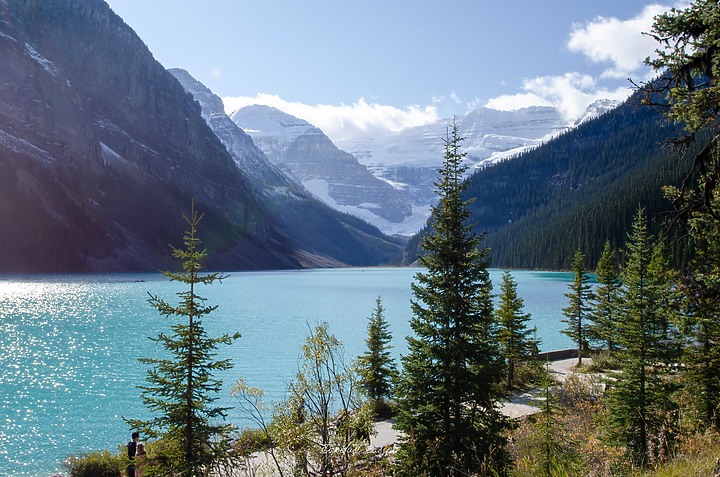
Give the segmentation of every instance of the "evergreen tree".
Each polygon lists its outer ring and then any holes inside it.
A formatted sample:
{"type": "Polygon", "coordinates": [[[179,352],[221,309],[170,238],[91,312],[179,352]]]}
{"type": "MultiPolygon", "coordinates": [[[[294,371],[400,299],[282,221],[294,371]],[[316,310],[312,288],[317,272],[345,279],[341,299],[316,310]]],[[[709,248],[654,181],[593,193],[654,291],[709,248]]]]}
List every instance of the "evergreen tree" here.
{"type": "Polygon", "coordinates": [[[672,405],[669,396],[668,381],[662,378],[669,368],[662,366],[668,337],[665,325],[666,320],[662,294],[666,292],[664,281],[666,277],[657,265],[657,250],[648,231],[643,209],[639,210],[628,238],[626,264],[621,276],[623,284],[621,289],[622,303],[618,317],[617,349],[621,371],[615,374],[608,393],[609,424],[611,437],[618,443],[625,446],[634,464],[643,465],[649,463],[651,449],[657,449],[660,441],[669,444],[672,440],[672,428],[668,420],[672,405]],[[659,439],[652,445],[652,439],[659,439]]]}
{"type": "Polygon", "coordinates": [[[527,323],[530,319],[530,314],[523,313],[523,299],[517,295],[517,285],[509,270],[504,270],[500,287],[500,301],[495,313],[499,328],[498,341],[507,366],[506,381],[508,389],[512,388],[515,378],[514,373],[517,364],[531,358],[536,351],[538,343],[533,337],[535,329],[527,329],[527,323]]]}
{"type": "Polygon", "coordinates": [[[151,366],[147,373],[147,384],[139,386],[143,403],[155,416],[148,420],[126,420],[129,424],[151,438],[162,438],[168,454],[149,463],[159,475],[179,475],[186,477],[205,475],[228,454],[231,425],[220,423],[226,416],[227,408],[213,406],[223,383],[212,374],[229,369],[232,365],[229,359],[216,360],[218,345],[226,345],[238,338],[240,334],[224,335],[218,338],[208,337],[203,325],[203,319],[218,307],[205,305],[206,299],[197,294],[197,285],[208,285],[226,278],[217,273],[201,274],[202,262],[206,255],[196,235],[198,225],[203,217],[196,212],[193,200],[190,217],[184,216],[189,228],[184,237],[184,249],[173,248],[173,256],[182,261],[183,271],[178,273],[162,272],[171,280],[187,285],[188,289],[177,294],[181,301],[175,307],[157,296],[151,296],[149,302],[166,318],[176,318],[169,334],[162,332],[152,339],[166,350],[166,358],[142,358],[138,361],[151,366]]]}
{"type": "Polygon", "coordinates": [[[577,366],[582,366],[582,353],[587,344],[587,317],[590,309],[589,302],[592,295],[592,290],[588,282],[589,278],[586,272],[584,261],[584,256],[581,251],[577,250],[574,256],[572,264],[572,270],[574,274],[573,282],[568,285],[570,292],[565,295],[569,300],[569,306],[562,310],[563,314],[567,319],[561,321],[567,324],[567,328],[561,331],[568,336],[576,343],[578,352],[578,359],[577,366]]]}
{"type": "Polygon", "coordinates": [[[645,61],[656,70],[664,73],[660,79],[643,85],[640,89],[646,93],[645,103],[654,104],[662,98],[668,116],[672,120],[684,124],[687,134],[673,142],[687,147],[698,140],[700,147],[693,153],[692,171],[686,176],[694,180],[685,180],[679,192],[673,196],[674,204],[681,216],[688,217],[696,211],[709,210],[718,218],[713,202],[713,192],[720,184],[720,161],[716,160],[715,151],[720,139],[720,85],[716,76],[720,70],[720,51],[717,40],[720,36],[720,4],[715,0],[696,0],[688,8],[680,10],[674,8],[670,11],[656,17],[650,34],[660,44],[655,59],[645,61]],[[700,185],[694,190],[690,189],[695,185],[700,185]]]}
{"type": "Polygon", "coordinates": [[[360,372],[362,385],[368,397],[377,403],[390,396],[391,390],[391,380],[395,372],[395,364],[390,352],[392,335],[389,330],[389,325],[384,316],[384,310],[381,297],[377,297],[375,309],[368,322],[368,336],[366,340],[367,350],[359,359],[360,372]]]}
{"type": "Polygon", "coordinates": [[[535,426],[540,432],[539,469],[543,477],[552,477],[558,475],[579,475],[575,460],[576,454],[571,447],[573,447],[566,439],[567,430],[560,418],[562,414],[558,400],[557,391],[554,387],[555,383],[551,375],[549,362],[544,365],[542,390],[538,404],[540,411],[536,416],[535,426]]]}
{"type": "Polygon", "coordinates": [[[675,9],[656,17],[651,34],[660,44],[657,57],[646,62],[664,74],[659,82],[643,85],[648,103],[655,103],[656,93],[668,93],[669,107],[666,112],[672,120],[684,124],[687,134],[673,142],[687,146],[695,145],[695,150],[688,149],[688,155],[693,158],[691,170],[681,188],[669,188],[668,195],[673,201],[680,218],[686,219],[697,252],[679,288],[681,303],[680,326],[685,337],[684,358],[684,379],[696,408],[701,425],[718,427],[717,417],[720,407],[720,335],[718,308],[720,300],[720,277],[718,263],[720,257],[719,226],[720,145],[720,87],[717,76],[720,69],[720,50],[717,45],[720,34],[720,4],[715,0],[697,0],[685,9],[675,9]]]}
{"type": "Polygon", "coordinates": [[[488,270],[488,249],[478,249],[482,238],[472,231],[472,226],[466,223],[469,215],[466,202],[462,198],[464,165],[457,125],[453,124],[445,141],[445,156],[440,179],[436,184],[440,200],[432,211],[432,231],[422,239],[421,245],[427,254],[419,258],[426,271],[417,273],[412,289],[414,297],[411,303],[413,314],[411,321],[414,336],[407,338],[409,351],[402,359],[403,371],[395,390],[398,403],[397,426],[405,436],[397,457],[399,475],[436,476],[485,475],[492,470],[503,475],[507,460],[503,432],[509,424],[496,407],[503,367],[496,340],[497,334],[492,314],[491,287],[488,270]]]}
{"type": "MultiPolygon", "coordinates": [[[[683,350],[683,379],[697,416],[700,427],[710,427],[720,430],[720,222],[706,212],[697,214],[690,222],[690,233],[695,241],[696,253],[684,278],[681,282],[678,292],[681,302],[680,326],[685,342],[683,350]]],[[[714,201],[717,202],[720,193],[716,191],[714,201]]]]}
{"type": "Polygon", "coordinates": [[[590,340],[604,342],[608,352],[614,349],[619,293],[621,284],[616,253],[608,240],[605,245],[601,256],[596,268],[596,278],[597,284],[593,296],[594,305],[588,316],[589,322],[587,333],[590,340]]]}

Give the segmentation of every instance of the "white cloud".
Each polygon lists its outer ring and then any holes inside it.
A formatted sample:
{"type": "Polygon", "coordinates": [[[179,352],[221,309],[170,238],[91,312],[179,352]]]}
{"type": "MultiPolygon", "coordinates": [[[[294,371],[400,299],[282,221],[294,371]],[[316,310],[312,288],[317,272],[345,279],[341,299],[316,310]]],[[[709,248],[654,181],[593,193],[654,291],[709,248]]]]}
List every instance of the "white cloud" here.
{"type": "Polygon", "coordinates": [[[222,74],[222,72],[220,68],[213,68],[211,71],[211,75],[216,78],[219,78],[222,74]]]}
{"type": "Polygon", "coordinates": [[[609,64],[602,74],[603,77],[624,79],[632,75],[640,73],[645,77],[650,73],[643,63],[644,58],[653,55],[658,45],[656,41],[643,33],[651,30],[655,15],[668,11],[670,7],[657,4],[647,6],[636,16],[627,20],[622,20],[615,18],[598,17],[587,23],[574,25],[567,44],[570,51],[581,53],[593,62],[603,64],[609,64]]]}
{"type": "MultiPolygon", "coordinates": [[[[582,54],[592,62],[607,66],[598,77],[576,72],[569,72],[523,80],[518,94],[506,94],[487,100],[477,98],[465,103],[454,90],[447,96],[434,96],[428,106],[411,105],[403,108],[367,102],[363,97],[352,104],[329,105],[325,104],[310,105],[287,101],[276,95],[258,94],[253,97],[223,97],[228,114],[244,106],[258,104],[272,106],[316,125],[334,140],[371,135],[375,132],[397,131],[409,127],[422,125],[439,119],[439,110],[444,103],[465,104],[468,110],[484,106],[495,109],[512,110],[530,106],[556,106],[568,120],[574,120],[582,114],[589,104],[598,99],[625,100],[631,92],[628,77],[643,81],[651,78],[655,73],[643,64],[644,59],[653,54],[658,45],[653,39],[641,33],[650,31],[655,16],[667,11],[672,7],[652,3],[644,7],[638,15],[629,19],[598,17],[583,24],[573,25],[566,45],[569,51],[582,54]]],[[[677,8],[686,8],[689,0],[678,0],[673,4],[677,8]]]]}
{"type": "Polygon", "coordinates": [[[324,104],[312,105],[287,101],[276,95],[260,93],[253,97],[223,97],[225,110],[229,114],[242,107],[254,104],[260,104],[274,107],[294,116],[305,120],[318,127],[334,140],[371,134],[375,131],[396,131],[409,127],[422,125],[437,120],[439,116],[436,106],[426,106],[410,105],[403,109],[391,106],[374,103],[368,103],[363,97],[353,104],[329,105],[324,104]]]}
{"type": "MultiPolygon", "coordinates": [[[[600,75],[596,77],[576,72],[568,72],[560,75],[538,77],[524,80],[520,92],[516,94],[504,95],[491,99],[485,103],[486,107],[508,110],[537,105],[554,105],[571,121],[581,115],[589,104],[598,99],[610,99],[625,100],[631,92],[628,77],[642,81],[647,80],[656,74],[652,69],[644,65],[644,58],[653,55],[658,45],[656,41],[643,33],[651,30],[655,16],[668,11],[671,7],[658,4],[646,5],[639,14],[629,19],[598,17],[586,23],[573,25],[566,47],[569,51],[582,54],[592,62],[606,66],[600,75]]],[[[682,0],[673,4],[677,8],[687,7],[687,0],[682,0]]]]}
{"type": "Polygon", "coordinates": [[[486,107],[505,110],[511,110],[529,106],[550,105],[557,107],[568,120],[577,118],[582,114],[589,104],[598,99],[609,99],[624,100],[629,96],[630,92],[629,86],[621,86],[614,89],[608,89],[598,86],[596,82],[591,76],[573,72],[558,76],[547,76],[530,79],[523,82],[523,93],[512,95],[505,95],[492,99],[485,104],[486,107]]]}
{"type": "Polygon", "coordinates": [[[526,93],[521,93],[513,95],[502,95],[488,101],[484,106],[489,108],[508,111],[519,109],[530,106],[552,106],[551,102],[531,92],[526,93]]]}

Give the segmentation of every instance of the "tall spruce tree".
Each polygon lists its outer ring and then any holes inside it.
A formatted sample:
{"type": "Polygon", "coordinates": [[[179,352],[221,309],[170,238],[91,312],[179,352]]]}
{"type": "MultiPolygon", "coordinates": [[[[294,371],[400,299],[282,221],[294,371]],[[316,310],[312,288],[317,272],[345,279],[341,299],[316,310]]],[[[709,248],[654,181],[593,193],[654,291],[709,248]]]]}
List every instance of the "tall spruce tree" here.
{"type": "Polygon", "coordinates": [[[620,372],[614,374],[608,394],[607,403],[609,413],[608,422],[611,436],[618,443],[625,446],[633,463],[643,466],[651,461],[650,451],[672,443],[672,425],[668,420],[673,406],[669,397],[669,381],[663,378],[669,368],[662,366],[668,344],[667,337],[665,309],[663,305],[663,295],[666,291],[666,276],[658,265],[657,250],[649,233],[642,208],[637,214],[628,237],[626,264],[622,272],[621,305],[617,323],[618,329],[617,337],[620,372]]]}
{"type": "Polygon", "coordinates": [[[426,271],[417,273],[413,289],[411,326],[415,335],[407,338],[409,353],[402,358],[403,372],[395,389],[398,402],[397,426],[405,435],[397,455],[398,475],[431,476],[487,475],[492,471],[504,476],[507,459],[503,432],[509,425],[496,406],[503,367],[496,339],[496,326],[492,316],[491,285],[488,270],[488,249],[479,250],[481,239],[467,222],[469,215],[467,203],[461,196],[465,186],[461,179],[466,168],[463,164],[457,125],[453,124],[444,142],[445,152],[441,176],[436,185],[440,200],[432,211],[432,231],[422,239],[421,245],[426,254],[419,259],[426,271]]]}
{"type": "Polygon", "coordinates": [[[621,283],[618,263],[615,251],[608,240],[605,245],[596,268],[596,279],[597,285],[593,294],[593,306],[588,316],[589,322],[587,332],[589,340],[604,342],[608,351],[612,351],[615,345],[615,341],[618,301],[621,283]]]}
{"type": "Polygon", "coordinates": [[[680,326],[685,338],[684,355],[684,380],[695,405],[701,425],[717,427],[720,410],[720,332],[718,306],[720,299],[720,211],[720,121],[720,84],[717,79],[720,68],[720,49],[717,44],[720,33],[720,4],[715,0],[696,0],[684,9],[674,9],[656,18],[650,35],[659,43],[658,55],[647,63],[664,73],[660,80],[643,85],[649,104],[656,98],[668,99],[669,106],[666,110],[669,118],[685,125],[686,136],[672,141],[687,147],[699,142],[693,155],[692,169],[680,188],[668,188],[668,196],[672,199],[680,218],[686,219],[696,250],[688,270],[680,285],[681,309],[680,326]]]}
{"type": "Polygon", "coordinates": [[[507,366],[506,371],[506,384],[509,390],[513,387],[515,380],[515,368],[520,362],[529,360],[536,350],[538,343],[533,337],[536,330],[527,328],[527,323],[530,319],[530,314],[523,313],[524,301],[517,293],[517,285],[509,270],[504,270],[500,290],[499,302],[495,312],[496,318],[499,328],[498,341],[507,366]]]}
{"type": "Polygon", "coordinates": [[[165,444],[162,448],[165,454],[149,462],[153,475],[180,475],[184,477],[207,475],[213,467],[228,456],[229,436],[232,426],[222,422],[226,416],[227,408],[215,406],[222,383],[214,374],[228,369],[233,365],[229,359],[216,360],[218,345],[228,345],[240,336],[225,334],[217,338],[208,337],[203,325],[203,319],[218,307],[205,305],[206,299],[196,293],[198,285],[209,285],[226,277],[217,273],[201,274],[202,262],[206,255],[196,234],[202,215],[198,215],[193,201],[190,217],[183,215],[189,227],[184,236],[184,249],[173,248],[173,257],[182,261],[183,272],[162,272],[171,280],[187,285],[187,290],[178,293],[179,304],[174,306],[157,296],[151,296],[149,302],[161,315],[174,320],[169,334],[162,332],[152,340],[164,347],[166,357],[138,359],[149,366],[145,385],[140,385],[142,402],[154,416],[148,420],[126,420],[131,427],[152,438],[162,438],[165,444]]]}
{"type": "Polygon", "coordinates": [[[650,35],[659,43],[654,59],[647,58],[645,62],[663,74],[659,78],[640,86],[646,93],[645,102],[651,104],[660,101],[666,113],[671,120],[685,124],[687,135],[672,142],[687,147],[698,140],[700,146],[693,155],[692,169],[681,187],[672,197],[675,206],[681,217],[688,218],[696,211],[710,211],[717,220],[719,216],[712,194],[720,185],[720,161],[716,160],[715,152],[720,140],[720,84],[717,79],[720,68],[720,50],[717,45],[720,34],[720,4],[715,0],[696,0],[685,9],[673,9],[655,18],[650,35]]]}
{"type": "Polygon", "coordinates": [[[366,339],[367,350],[359,359],[359,370],[361,377],[361,383],[368,397],[377,403],[389,397],[391,392],[391,381],[395,373],[395,364],[390,352],[392,336],[389,330],[389,325],[384,316],[384,310],[381,297],[377,297],[375,309],[369,319],[367,330],[369,335],[366,339]]]}
{"type": "Polygon", "coordinates": [[[582,366],[582,354],[586,346],[587,340],[587,317],[590,309],[589,304],[592,295],[592,291],[589,282],[589,277],[586,271],[584,254],[578,249],[574,256],[572,264],[572,271],[574,274],[573,282],[568,285],[570,291],[565,295],[569,300],[569,306],[562,310],[563,314],[567,319],[561,321],[567,324],[566,328],[562,332],[568,336],[576,343],[578,354],[577,366],[582,366]]]}
{"type": "MultiPolygon", "coordinates": [[[[685,276],[681,281],[678,292],[681,305],[681,312],[679,325],[684,338],[683,357],[683,381],[687,389],[698,420],[699,427],[720,430],[720,221],[705,212],[696,214],[690,221],[690,234],[695,242],[695,255],[685,276]]],[[[720,192],[714,191],[714,202],[719,202],[720,192]]]]}

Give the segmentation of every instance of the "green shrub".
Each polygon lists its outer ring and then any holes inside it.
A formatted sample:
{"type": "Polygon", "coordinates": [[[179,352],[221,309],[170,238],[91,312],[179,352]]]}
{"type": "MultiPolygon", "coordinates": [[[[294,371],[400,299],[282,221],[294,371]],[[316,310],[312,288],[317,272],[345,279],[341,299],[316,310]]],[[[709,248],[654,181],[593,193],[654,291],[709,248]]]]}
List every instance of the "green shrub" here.
{"type": "Polygon", "coordinates": [[[376,419],[385,420],[392,418],[394,411],[394,403],[381,399],[373,402],[373,414],[376,419]]]}
{"type": "Polygon", "coordinates": [[[253,453],[265,450],[271,447],[271,442],[267,435],[263,430],[257,429],[244,429],[236,439],[233,446],[236,453],[242,456],[248,456],[253,453]]]}
{"type": "Polygon", "coordinates": [[[125,459],[120,455],[114,455],[107,451],[98,451],[76,456],[70,456],[63,465],[68,471],[70,477],[117,477],[124,471],[125,465],[125,459]]]}
{"type": "Polygon", "coordinates": [[[541,386],[545,375],[545,363],[540,360],[535,359],[531,359],[526,361],[522,361],[517,364],[515,370],[515,387],[518,389],[526,389],[541,386]]]}
{"type": "Polygon", "coordinates": [[[592,363],[581,370],[585,372],[591,373],[595,372],[599,373],[611,370],[620,370],[620,364],[615,354],[603,349],[602,351],[592,355],[592,363]]]}
{"type": "Polygon", "coordinates": [[[560,403],[567,407],[573,407],[583,403],[595,403],[601,400],[604,393],[604,382],[600,376],[591,374],[571,373],[565,380],[562,385],[558,390],[558,399],[560,403]]]}

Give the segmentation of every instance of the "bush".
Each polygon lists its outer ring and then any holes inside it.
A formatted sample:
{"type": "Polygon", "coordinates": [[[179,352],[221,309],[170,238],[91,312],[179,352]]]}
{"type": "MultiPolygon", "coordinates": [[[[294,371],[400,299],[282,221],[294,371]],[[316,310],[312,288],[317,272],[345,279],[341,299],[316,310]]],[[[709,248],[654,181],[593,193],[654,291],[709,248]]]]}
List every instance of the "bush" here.
{"type": "Polygon", "coordinates": [[[518,389],[526,389],[541,386],[546,373],[545,368],[545,364],[543,361],[536,359],[531,359],[517,363],[515,370],[515,387],[518,389]]]}
{"type": "Polygon", "coordinates": [[[256,452],[264,451],[272,446],[272,444],[266,433],[262,430],[258,429],[244,429],[234,442],[233,446],[235,451],[238,455],[246,457],[256,452]]]}
{"type": "Polygon", "coordinates": [[[615,354],[603,349],[602,351],[592,355],[592,363],[585,367],[581,371],[591,373],[596,372],[598,373],[605,372],[609,370],[620,370],[620,364],[615,354]]]}
{"type": "Polygon", "coordinates": [[[125,471],[125,459],[120,455],[114,455],[107,451],[99,451],[76,456],[70,456],[63,465],[68,471],[70,477],[116,477],[125,471]]]}
{"type": "Polygon", "coordinates": [[[604,393],[605,387],[603,380],[598,375],[573,373],[567,377],[558,391],[558,399],[560,403],[567,407],[573,407],[585,403],[596,403],[601,399],[604,393]]]}
{"type": "Polygon", "coordinates": [[[376,419],[382,420],[391,419],[394,413],[394,404],[383,399],[379,399],[373,403],[373,414],[376,419]]]}

